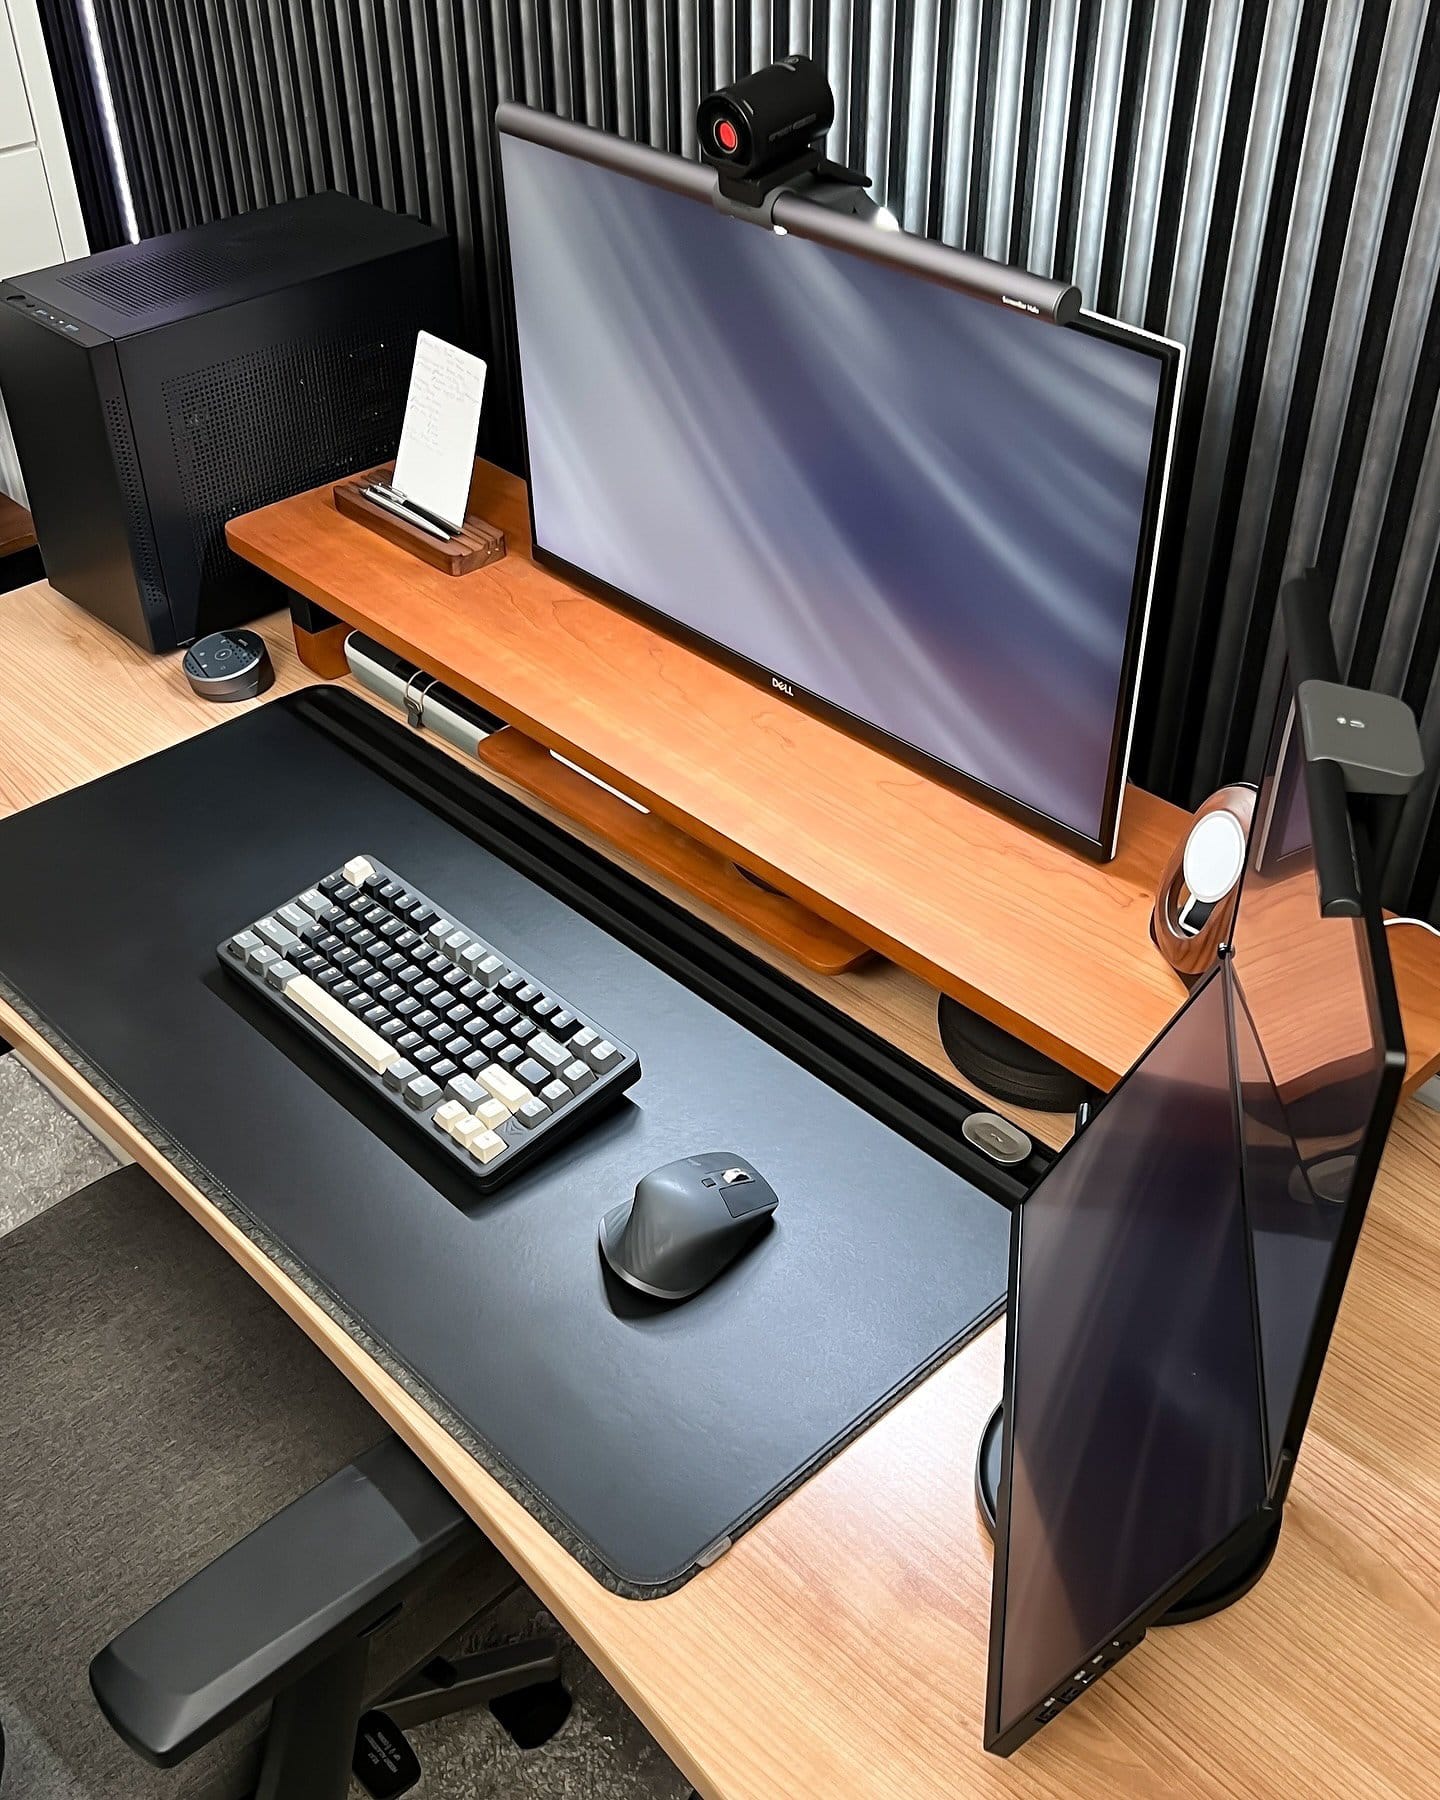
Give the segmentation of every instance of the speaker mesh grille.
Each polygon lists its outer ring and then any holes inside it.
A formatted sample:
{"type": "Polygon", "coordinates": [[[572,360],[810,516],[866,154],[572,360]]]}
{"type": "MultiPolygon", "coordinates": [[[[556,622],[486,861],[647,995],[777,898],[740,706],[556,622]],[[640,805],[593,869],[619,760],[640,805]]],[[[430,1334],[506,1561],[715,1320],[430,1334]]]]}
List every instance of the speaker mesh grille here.
{"type": "Polygon", "coordinates": [[[166,610],[169,602],[161,580],[148,506],[124,401],[112,396],[105,403],[106,426],[125,512],[127,530],[133,553],[133,564],[143,605],[147,613],[166,610]]]}
{"type": "Polygon", "coordinates": [[[372,331],[319,338],[245,354],[174,376],[163,386],[164,403],[201,580],[202,601],[212,587],[238,573],[239,562],[225,544],[223,526],[229,518],[392,457],[398,442],[415,334],[413,318],[407,325],[388,323],[372,331]]]}

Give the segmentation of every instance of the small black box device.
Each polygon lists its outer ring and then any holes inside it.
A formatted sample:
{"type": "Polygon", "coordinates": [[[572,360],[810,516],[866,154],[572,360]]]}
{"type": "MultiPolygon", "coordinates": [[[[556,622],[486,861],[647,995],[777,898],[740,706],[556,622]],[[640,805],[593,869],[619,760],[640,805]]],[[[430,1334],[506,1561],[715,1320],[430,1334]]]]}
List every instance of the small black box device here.
{"type": "Polygon", "coordinates": [[[396,451],[418,329],[454,340],[460,327],[454,246],[442,232],[339,194],[325,193],[130,245],[0,283],[0,389],[12,427],[48,578],[57,589],[145,648],[169,650],[273,608],[275,585],[226,548],[223,525],[240,513],[383,461],[396,451]]]}

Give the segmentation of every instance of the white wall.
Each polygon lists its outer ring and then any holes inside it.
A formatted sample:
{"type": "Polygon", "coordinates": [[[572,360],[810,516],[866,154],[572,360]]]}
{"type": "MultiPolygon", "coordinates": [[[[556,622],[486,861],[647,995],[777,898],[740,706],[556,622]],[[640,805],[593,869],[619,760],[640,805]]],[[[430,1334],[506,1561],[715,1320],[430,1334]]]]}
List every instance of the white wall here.
{"type": "MultiPolygon", "coordinates": [[[[0,0],[0,278],[26,272],[85,254],[88,246],[35,0],[0,0]]],[[[0,404],[0,490],[23,502],[25,497],[11,437],[0,404]]]]}

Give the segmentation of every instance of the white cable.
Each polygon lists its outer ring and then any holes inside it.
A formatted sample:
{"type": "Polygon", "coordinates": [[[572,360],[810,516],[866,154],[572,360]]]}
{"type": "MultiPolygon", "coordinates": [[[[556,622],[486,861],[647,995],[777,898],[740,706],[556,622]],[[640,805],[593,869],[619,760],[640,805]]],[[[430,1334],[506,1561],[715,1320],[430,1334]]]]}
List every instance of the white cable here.
{"type": "Polygon", "coordinates": [[[1385,920],[1386,927],[1409,925],[1417,927],[1440,938],[1440,928],[1425,920],[1411,917],[1393,917],[1385,920]]]}

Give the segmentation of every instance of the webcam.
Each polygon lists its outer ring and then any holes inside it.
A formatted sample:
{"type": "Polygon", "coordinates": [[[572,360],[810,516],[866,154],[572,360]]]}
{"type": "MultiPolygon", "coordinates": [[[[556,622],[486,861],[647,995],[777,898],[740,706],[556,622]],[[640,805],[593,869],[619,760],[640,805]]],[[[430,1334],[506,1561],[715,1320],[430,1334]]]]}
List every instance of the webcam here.
{"type": "Polygon", "coordinates": [[[697,134],[702,155],[726,177],[756,185],[817,167],[821,160],[823,139],[835,122],[834,97],[824,72],[812,58],[797,53],[760,69],[703,98],[697,112],[697,134]]]}

